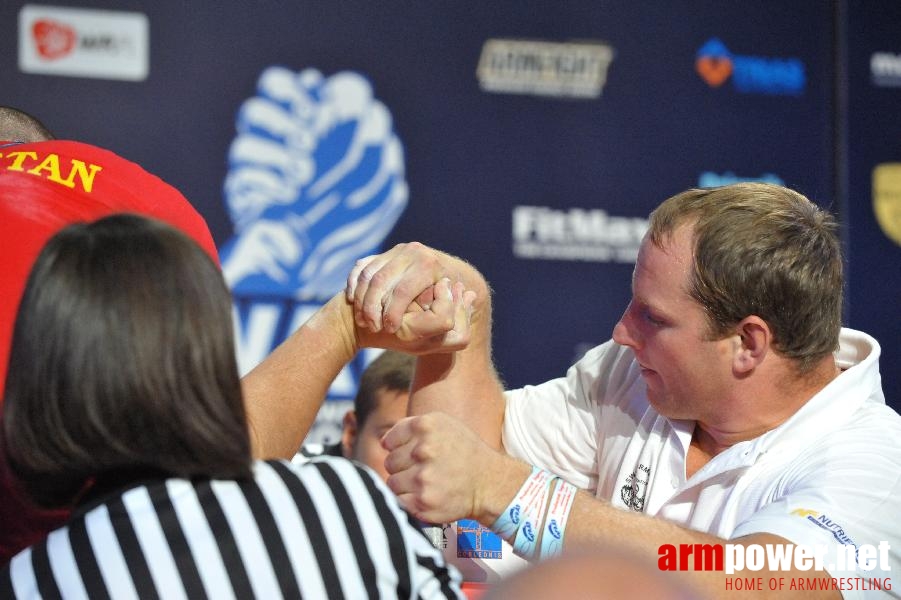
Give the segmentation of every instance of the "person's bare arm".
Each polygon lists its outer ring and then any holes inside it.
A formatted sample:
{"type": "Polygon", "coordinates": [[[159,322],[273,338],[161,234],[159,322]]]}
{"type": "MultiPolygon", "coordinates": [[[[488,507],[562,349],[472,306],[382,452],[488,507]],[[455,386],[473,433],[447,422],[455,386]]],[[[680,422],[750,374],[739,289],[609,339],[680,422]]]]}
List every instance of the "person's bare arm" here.
{"type": "Polygon", "coordinates": [[[293,457],[310,428],[333,380],[362,347],[391,348],[410,353],[451,352],[469,343],[469,322],[474,294],[465,290],[461,284],[453,286],[443,278],[428,288],[433,297],[426,310],[416,304],[409,305],[399,318],[398,327],[392,331],[373,331],[355,326],[352,307],[343,293],[337,294],[255,368],[243,378],[242,384],[254,457],[259,458],[289,458],[293,457]]]}
{"type": "Polygon", "coordinates": [[[351,308],[340,293],[334,297],[242,379],[242,385],[248,417],[253,453],[256,458],[291,458],[296,453],[313,422],[332,382],[341,370],[354,356],[358,349],[351,308]]]}
{"type": "MultiPolygon", "coordinates": [[[[390,451],[385,463],[389,473],[388,484],[411,514],[426,522],[447,522],[463,518],[473,518],[490,528],[506,509],[530,474],[531,466],[506,454],[491,449],[463,423],[446,415],[433,413],[402,420],[383,437],[383,445],[390,451]]],[[[582,547],[601,547],[622,548],[659,565],[662,545],[669,544],[685,554],[684,545],[713,553],[713,546],[730,543],[742,548],[756,544],[784,545],[792,543],[780,536],[760,533],[733,540],[727,540],[679,526],[663,519],[617,508],[582,491],[578,491],[565,528],[564,551],[582,547]]],[[[790,570],[769,570],[766,564],[761,570],[737,569],[732,574],[722,570],[695,570],[695,560],[691,558],[683,577],[697,589],[711,598],[751,596],[761,598],[780,595],[780,590],[769,590],[770,577],[789,582],[794,578],[831,577],[824,571],[805,571],[797,569],[794,561],[790,570]],[[762,581],[762,589],[736,591],[738,578],[743,579],[741,586],[762,581]]],[[[793,591],[792,598],[839,598],[838,590],[793,591]]]]}

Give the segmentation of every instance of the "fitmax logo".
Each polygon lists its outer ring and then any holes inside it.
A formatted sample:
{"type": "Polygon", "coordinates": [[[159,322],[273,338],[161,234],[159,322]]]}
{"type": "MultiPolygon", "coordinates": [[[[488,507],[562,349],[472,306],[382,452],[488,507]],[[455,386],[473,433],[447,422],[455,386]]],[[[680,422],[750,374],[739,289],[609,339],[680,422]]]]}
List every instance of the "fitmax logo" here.
{"type": "Polygon", "coordinates": [[[752,93],[776,95],[801,95],[806,87],[806,76],[803,62],[796,58],[775,58],[734,55],[721,40],[714,38],[705,43],[697,52],[695,64],[695,68],[700,77],[710,86],[716,88],[721,86],[730,79],[735,90],[741,93],[752,93]]]}

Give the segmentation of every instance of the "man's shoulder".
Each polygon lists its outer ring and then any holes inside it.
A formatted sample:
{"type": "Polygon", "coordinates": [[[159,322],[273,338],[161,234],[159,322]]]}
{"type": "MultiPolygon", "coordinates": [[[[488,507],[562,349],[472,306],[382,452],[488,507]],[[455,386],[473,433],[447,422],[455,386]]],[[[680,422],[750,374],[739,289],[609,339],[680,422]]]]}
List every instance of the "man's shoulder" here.
{"type": "Polygon", "coordinates": [[[832,445],[837,441],[844,443],[856,442],[858,446],[896,452],[901,459],[901,415],[891,407],[881,402],[869,400],[863,403],[858,409],[854,411],[842,425],[829,433],[832,445]]]}

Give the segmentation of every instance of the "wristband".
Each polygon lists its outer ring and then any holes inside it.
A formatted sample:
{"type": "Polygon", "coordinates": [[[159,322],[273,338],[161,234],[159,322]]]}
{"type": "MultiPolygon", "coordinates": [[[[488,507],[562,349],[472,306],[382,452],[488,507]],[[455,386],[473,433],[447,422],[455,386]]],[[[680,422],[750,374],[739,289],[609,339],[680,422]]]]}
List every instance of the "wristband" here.
{"type": "Polygon", "coordinates": [[[543,527],[545,515],[547,508],[551,485],[558,478],[543,470],[547,476],[543,484],[537,488],[536,492],[525,506],[523,510],[522,524],[513,543],[513,549],[516,554],[525,558],[532,558],[535,553],[539,536],[543,527]]]}
{"type": "Polygon", "coordinates": [[[526,508],[533,500],[536,495],[542,493],[552,477],[550,473],[533,466],[531,473],[510,503],[491,526],[492,530],[508,542],[512,543],[522,524],[526,508]]]}
{"type": "Polygon", "coordinates": [[[576,496],[576,487],[570,483],[560,479],[557,484],[548,509],[547,521],[544,526],[541,539],[540,558],[549,558],[562,552],[564,534],[569,515],[576,496]]]}

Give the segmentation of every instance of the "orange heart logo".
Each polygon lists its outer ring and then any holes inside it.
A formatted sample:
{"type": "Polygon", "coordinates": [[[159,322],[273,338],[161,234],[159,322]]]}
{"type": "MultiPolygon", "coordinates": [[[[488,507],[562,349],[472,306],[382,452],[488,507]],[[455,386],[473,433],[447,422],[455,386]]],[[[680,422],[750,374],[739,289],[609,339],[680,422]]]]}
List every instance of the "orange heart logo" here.
{"type": "Polygon", "coordinates": [[[74,28],[46,19],[35,21],[32,27],[32,31],[39,55],[46,60],[54,60],[69,54],[75,46],[77,36],[74,28]]]}
{"type": "Polygon", "coordinates": [[[696,70],[701,77],[712,87],[719,87],[731,75],[733,67],[732,62],[728,57],[708,57],[701,57],[696,60],[696,70]]]}

